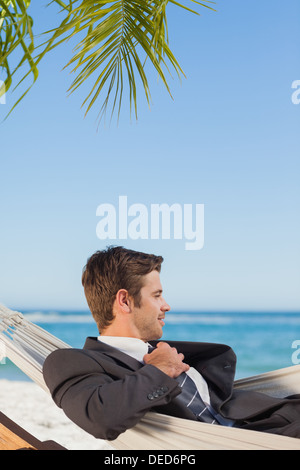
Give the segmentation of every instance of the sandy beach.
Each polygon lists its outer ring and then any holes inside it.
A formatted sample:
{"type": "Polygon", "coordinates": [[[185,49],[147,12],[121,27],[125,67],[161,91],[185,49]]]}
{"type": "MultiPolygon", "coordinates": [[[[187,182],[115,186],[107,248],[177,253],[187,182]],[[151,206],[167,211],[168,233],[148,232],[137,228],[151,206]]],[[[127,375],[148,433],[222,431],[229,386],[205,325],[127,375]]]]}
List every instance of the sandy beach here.
{"type": "Polygon", "coordinates": [[[55,405],[50,396],[42,390],[39,386],[32,382],[18,381],[20,382],[5,380],[0,380],[0,411],[13,420],[27,431],[42,441],[49,440],[53,440],[70,450],[94,450],[113,449],[107,442],[95,438],[79,428],[66,417],[62,411],[55,405]]]}

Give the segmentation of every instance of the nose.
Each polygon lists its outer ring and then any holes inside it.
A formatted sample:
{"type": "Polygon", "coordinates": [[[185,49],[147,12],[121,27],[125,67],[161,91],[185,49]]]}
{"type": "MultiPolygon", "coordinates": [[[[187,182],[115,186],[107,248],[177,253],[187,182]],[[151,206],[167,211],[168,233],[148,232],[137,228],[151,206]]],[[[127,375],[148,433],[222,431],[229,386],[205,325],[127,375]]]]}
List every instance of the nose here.
{"type": "Polygon", "coordinates": [[[163,305],[161,306],[161,310],[164,312],[170,311],[171,307],[169,306],[165,300],[164,298],[163,300],[163,305]]]}

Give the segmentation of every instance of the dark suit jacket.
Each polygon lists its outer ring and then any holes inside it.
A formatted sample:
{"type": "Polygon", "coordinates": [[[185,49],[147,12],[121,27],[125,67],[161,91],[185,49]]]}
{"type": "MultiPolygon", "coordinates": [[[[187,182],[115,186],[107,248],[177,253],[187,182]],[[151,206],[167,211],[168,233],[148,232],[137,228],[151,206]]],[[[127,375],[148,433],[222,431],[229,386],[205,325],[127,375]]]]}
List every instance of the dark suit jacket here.
{"type": "MultiPolygon", "coordinates": [[[[177,382],[152,365],[144,365],[126,354],[122,353],[110,346],[100,342],[95,338],[87,338],[84,349],[64,349],[56,350],[47,357],[44,366],[44,378],[55,402],[73,422],[97,438],[113,440],[121,433],[132,427],[150,410],[187,419],[196,419],[189,409],[182,406],[176,397],[182,392],[177,382]]],[[[290,408],[291,400],[273,398],[257,392],[234,391],[233,386],[236,362],[236,356],[230,347],[220,344],[181,342],[167,342],[185,355],[185,362],[199,371],[208,383],[212,406],[225,417],[235,420],[238,426],[285,434],[278,429],[291,424],[295,427],[294,419],[299,419],[296,426],[300,433],[300,395],[294,396],[293,407],[298,411],[296,418],[290,408]],[[279,424],[278,420],[278,410],[284,409],[285,404],[288,409],[286,415],[281,412],[279,424]]],[[[155,346],[156,342],[150,342],[155,346]]]]}

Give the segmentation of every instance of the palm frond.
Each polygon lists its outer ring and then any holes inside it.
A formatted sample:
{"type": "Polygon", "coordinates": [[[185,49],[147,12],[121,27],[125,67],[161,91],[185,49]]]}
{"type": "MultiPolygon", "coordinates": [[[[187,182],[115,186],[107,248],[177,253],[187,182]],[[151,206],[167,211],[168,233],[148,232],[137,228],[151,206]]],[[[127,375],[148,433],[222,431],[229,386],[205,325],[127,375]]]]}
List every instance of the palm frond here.
{"type": "MultiPolygon", "coordinates": [[[[171,96],[171,92],[166,76],[166,71],[170,72],[169,65],[180,78],[184,75],[183,71],[168,45],[168,32],[166,16],[166,8],[168,3],[172,3],[186,10],[196,12],[173,0],[121,0],[112,2],[87,0],[73,1],[73,9],[69,12],[68,16],[54,32],[47,46],[51,49],[77,36],[83,37],[77,44],[74,50],[74,54],[65,67],[71,67],[71,71],[75,77],[68,91],[72,93],[89,80],[93,83],[89,92],[82,104],[86,109],[85,114],[89,112],[100,96],[104,96],[99,113],[100,121],[106,111],[111,100],[111,117],[117,106],[119,118],[123,97],[125,76],[127,79],[127,86],[131,111],[133,107],[137,119],[137,86],[140,82],[149,106],[151,101],[150,88],[146,72],[146,62],[150,63],[162,81],[171,96]],[[106,95],[103,93],[106,86],[106,95]]],[[[208,5],[191,0],[199,5],[212,8],[208,5]]]]}
{"type": "MultiPolygon", "coordinates": [[[[188,11],[199,14],[175,0],[120,0],[116,1],[92,0],[51,0],[61,7],[64,17],[58,27],[48,33],[48,39],[37,46],[43,51],[34,57],[34,52],[38,50],[32,30],[33,20],[27,13],[31,0],[0,0],[0,68],[6,72],[4,86],[0,90],[0,97],[4,89],[8,90],[14,82],[14,74],[25,64],[28,69],[16,86],[17,87],[31,74],[32,82],[9,112],[21,101],[38,78],[38,65],[48,52],[71,39],[75,39],[77,43],[73,56],[66,65],[76,75],[68,91],[72,93],[91,80],[90,90],[82,104],[86,109],[86,115],[101,97],[103,102],[99,109],[99,120],[105,114],[111,102],[111,117],[116,110],[120,113],[125,85],[129,95],[130,112],[133,108],[137,119],[137,97],[138,83],[141,84],[149,107],[151,99],[147,65],[151,65],[172,97],[166,74],[174,70],[179,78],[185,75],[169,46],[166,9],[169,3],[188,11]],[[21,60],[12,68],[10,59],[14,51],[21,51],[21,60]]],[[[210,5],[214,3],[208,0],[188,0],[199,6],[213,9],[210,5]]]]}
{"type": "MultiPolygon", "coordinates": [[[[0,89],[0,96],[9,90],[14,82],[14,76],[23,66],[27,66],[27,71],[15,86],[16,89],[29,75],[32,77],[32,84],[23,92],[21,96],[9,111],[8,116],[17,105],[25,96],[36,81],[39,75],[36,61],[33,55],[35,51],[34,35],[32,30],[33,22],[32,17],[27,13],[32,0],[0,0],[0,71],[5,74],[3,83],[0,89]],[[16,56],[18,60],[16,64],[16,56]]],[[[53,0],[57,3],[65,10],[70,7],[60,0],[53,0]]]]}
{"type": "Polygon", "coordinates": [[[0,0],[0,5],[1,9],[0,14],[0,67],[6,73],[6,77],[4,81],[5,89],[8,90],[12,83],[12,77],[24,62],[28,62],[35,81],[37,79],[38,73],[36,68],[32,60],[31,53],[33,49],[32,20],[30,16],[26,12],[31,0],[27,0],[23,2],[16,0],[0,0]],[[11,69],[9,59],[11,55],[15,50],[20,48],[24,51],[21,59],[18,64],[11,69]],[[28,43],[27,45],[24,38],[29,39],[28,43]]]}

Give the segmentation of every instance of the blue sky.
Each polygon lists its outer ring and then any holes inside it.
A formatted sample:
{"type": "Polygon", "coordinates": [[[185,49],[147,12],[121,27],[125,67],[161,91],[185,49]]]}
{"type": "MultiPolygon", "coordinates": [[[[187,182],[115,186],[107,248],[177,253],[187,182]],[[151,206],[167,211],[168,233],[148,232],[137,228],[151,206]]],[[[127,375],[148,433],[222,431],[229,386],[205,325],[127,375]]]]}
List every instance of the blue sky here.
{"type": "MultiPolygon", "coordinates": [[[[140,88],[138,121],[129,118],[128,106],[125,100],[119,123],[97,127],[95,110],[85,118],[81,106],[86,89],[67,97],[71,78],[68,70],[61,71],[69,57],[71,46],[65,45],[48,55],[40,65],[40,78],[23,101],[0,127],[1,142],[0,157],[1,180],[0,191],[1,234],[0,255],[0,302],[17,309],[86,309],[81,283],[81,271],[89,255],[109,244],[121,244],[130,248],[163,255],[165,259],[161,276],[166,299],[174,310],[300,310],[299,135],[300,106],[292,103],[292,82],[300,79],[298,22],[300,7],[298,0],[281,1],[277,0],[219,0],[216,5],[217,13],[198,7],[201,17],[173,8],[169,9],[168,22],[171,48],[187,76],[181,83],[175,78],[170,81],[173,101],[153,73],[151,82],[152,106],[149,110],[140,88]],[[186,251],[184,240],[143,239],[101,240],[95,235],[98,218],[95,211],[100,204],[109,203],[118,208],[118,197],[127,195],[129,205],[140,203],[150,208],[151,204],[204,204],[204,247],[197,251],[186,251]]],[[[56,23],[56,8],[34,3],[31,9],[37,33],[56,23]]],[[[0,105],[0,114],[4,116],[15,95],[8,92],[5,105],[0,105]]]]}

